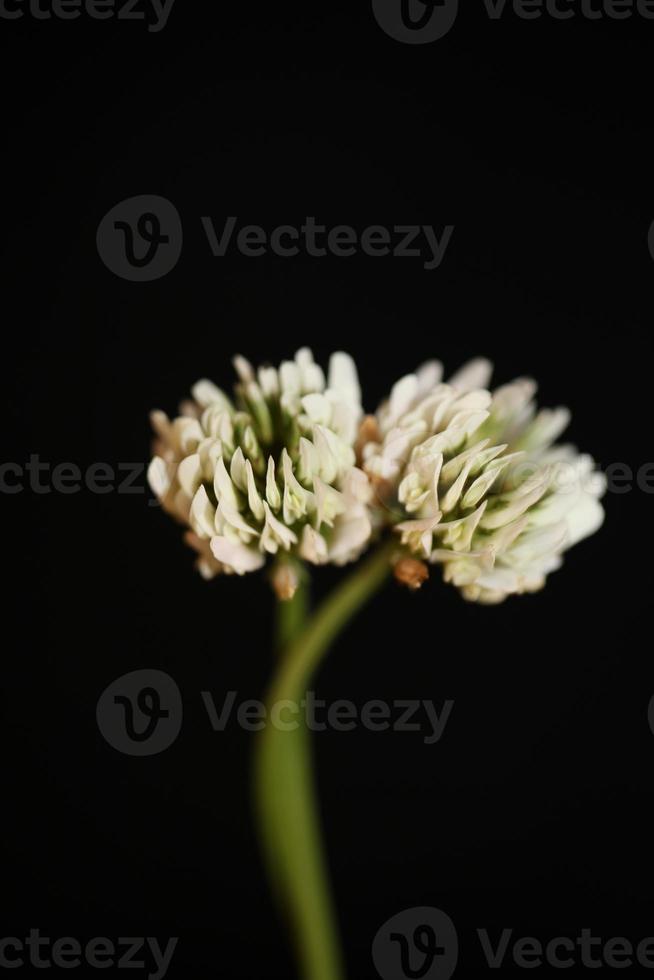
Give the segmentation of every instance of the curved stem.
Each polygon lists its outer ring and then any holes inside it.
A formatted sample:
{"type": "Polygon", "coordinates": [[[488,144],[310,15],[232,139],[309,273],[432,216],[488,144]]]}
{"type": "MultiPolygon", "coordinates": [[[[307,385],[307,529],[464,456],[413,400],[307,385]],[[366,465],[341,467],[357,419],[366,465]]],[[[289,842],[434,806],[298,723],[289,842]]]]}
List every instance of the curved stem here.
{"type": "Polygon", "coordinates": [[[385,546],[357,567],[325,601],[305,627],[290,640],[269,693],[268,704],[268,723],[260,737],[256,760],[255,785],[262,838],[271,873],[278,893],[282,899],[294,934],[304,980],[342,980],[344,975],[335,916],[330,900],[327,871],[321,839],[318,813],[315,798],[309,735],[300,707],[313,674],[331,643],[354,614],[383,583],[390,571],[389,547],[385,546]]]}

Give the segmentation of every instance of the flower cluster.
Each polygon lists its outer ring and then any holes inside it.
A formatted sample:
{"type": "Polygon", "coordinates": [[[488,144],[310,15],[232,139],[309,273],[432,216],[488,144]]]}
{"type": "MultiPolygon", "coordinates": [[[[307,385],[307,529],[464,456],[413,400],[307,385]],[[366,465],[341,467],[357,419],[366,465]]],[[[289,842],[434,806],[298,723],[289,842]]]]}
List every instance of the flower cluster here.
{"type": "Polygon", "coordinates": [[[566,409],[536,411],[533,381],[523,378],[490,392],[491,364],[481,358],[471,362],[443,384],[441,364],[434,361],[398,381],[376,415],[363,417],[356,367],[348,354],[332,354],[327,378],[305,348],[279,367],[254,368],[241,356],[234,360],[238,378],[231,398],[206,379],[197,383],[173,422],[162,411],[151,414],[157,438],[148,480],[163,506],[187,526],[186,539],[198,553],[198,568],[206,578],[222,572],[242,574],[260,568],[269,556],[276,556],[278,592],[289,597],[294,591],[293,566],[278,559],[293,556],[315,564],[343,564],[357,558],[373,539],[389,527],[397,536],[395,568],[398,579],[418,588],[428,575],[425,563],[442,564],[444,579],[458,587],[466,599],[495,604],[510,594],[540,590],[548,573],[559,567],[563,551],[599,528],[604,515],[599,500],[604,487],[591,459],[568,445],[553,445],[570,418],[566,409]]]}
{"type": "Polygon", "coordinates": [[[372,494],[365,474],[355,466],[354,445],[362,412],[356,366],[348,355],[336,352],[331,359],[327,378],[305,348],[279,367],[261,367],[257,372],[242,356],[234,359],[238,380],[231,398],[207,379],[200,381],[192,388],[192,400],[180,406],[182,414],[171,422],[163,412],[154,412],[151,419],[156,433],[155,454],[148,471],[149,483],[165,508],[188,526],[186,541],[197,550],[199,570],[207,579],[220,572],[243,574],[262,567],[267,556],[292,553],[309,562],[343,564],[357,557],[368,542],[372,530],[368,505],[372,494]]]}
{"type": "Polygon", "coordinates": [[[442,367],[435,361],[398,381],[368,430],[372,437],[363,448],[364,466],[409,555],[444,566],[444,579],[460,588],[465,598],[486,603],[500,602],[509,594],[536,591],[544,586],[546,575],[560,566],[563,551],[601,526],[604,511],[597,500],[605,487],[589,456],[580,456],[572,446],[551,447],[570,419],[567,409],[535,411],[535,382],[522,378],[491,393],[486,389],[492,368],[488,361],[476,359],[445,383],[441,383],[442,367]]]}

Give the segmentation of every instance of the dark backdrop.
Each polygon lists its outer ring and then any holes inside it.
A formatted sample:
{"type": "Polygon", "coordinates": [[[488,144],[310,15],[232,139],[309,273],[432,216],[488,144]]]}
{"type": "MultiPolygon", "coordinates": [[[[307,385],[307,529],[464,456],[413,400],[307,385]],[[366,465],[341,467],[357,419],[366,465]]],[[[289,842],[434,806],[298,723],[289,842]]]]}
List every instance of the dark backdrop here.
{"type": "MultiPolygon", "coordinates": [[[[6,459],[24,465],[35,452],[47,464],[137,463],[149,457],[148,409],[173,409],[199,375],[229,385],[233,352],[276,362],[307,343],[321,359],[341,348],[357,357],[369,410],[398,376],[433,355],[451,368],[481,352],[495,360],[498,383],[523,373],[538,377],[542,404],[572,407],[570,437],[604,467],[621,461],[635,472],[651,459],[651,296],[654,268],[646,239],[654,214],[651,177],[651,56],[654,21],[526,21],[465,10],[448,36],[424,46],[398,43],[381,30],[368,6],[249,5],[211,17],[205,4],[178,1],[164,30],[152,34],[139,22],[1,20],[3,113],[3,266],[6,459]],[[263,225],[300,224],[308,214],[332,225],[454,224],[452,241],[440,268],[427,272],[416,258],[210,255],[199,216],[263,225]],[[139,194],[161,194],[178,208],[185,231],[181,258],[171,273],[151,283],[125,282],[102,264],[94,242],[99,221],[120,200],[139,194]]],[[[440,743],[424,746],[421,734],[325,733],[315,740],[328,849],[351,977],[374,977],[370,945],[380,924],[400,909],[427,904],[447,911],[460,931],[461,967],[485,973],[474,931],[478,927],[547,939],[589,927],[604,938],[652,936],[652,735],[646,713],[654,688],[649,639],[652,497],[636,487],[607,495],[604,530],[572,552],[543,592],[490,609],[467,605],[435,576],[417,597],[389,585],[341,638],[315,682],[324,699],[423,698],[456,702],[440,743]]],[[[285,933],[267,894],[250,819],[249,767],[254,737],[234,725],[212,733],[198,692],[262,697],[271,671],[271,599],[264,579],[201,581],[174,525],[152,506],[140,475],[140,493],[3,494],[6,621],[2,676],[3,836],[2,935],[178,937],[170,977],[293,977],[285,933]],[[95,724],[96,699],[112,679],[143,666],[168,671],[182,690],[186,717],[180,737],[166,752],[144,759],[122,756],[104,741],[95,724]]],[[[326,570],[315,575],[318,594],[339,577],[326,570]]]]}

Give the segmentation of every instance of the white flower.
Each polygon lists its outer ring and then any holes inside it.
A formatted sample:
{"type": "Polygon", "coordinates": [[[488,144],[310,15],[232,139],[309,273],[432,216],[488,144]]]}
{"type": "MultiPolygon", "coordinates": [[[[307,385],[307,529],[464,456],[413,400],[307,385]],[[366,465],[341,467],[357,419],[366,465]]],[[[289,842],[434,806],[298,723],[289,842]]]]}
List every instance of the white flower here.
{"type": "Polygon", "coordinates": [[[479,358],[466,366],[445,384],[441,383],[442,369],[438,362],[431,362],[396,383],[387,402],[379,408],[375,425],[368,419],[361,429],[367,433],[362,449],[365,470],[376,487],[378,497],[409,555],[443,565],[445,579],[459,587],[465,598],[488,603],[500,602],[509,594],[535,591],[544,585],[547,574],[560,566],[562,552],[599,528],[604,516],[599,500],[605,486],[590,457],[580,456],[572,446],[551,447],[570,419],[566,409],[536,411],[533,397],[536,387],[533,381],[520,379],[491,393],[485,389],[493,369],[488,361],[479,358]]]}
{"type": "MultiPolygon", "coordinates": [[[[220,571],[242,574],[261,568],[267,557],[290,552],[315,564],[348,562],[356,558],[368,542],[372,530],[368,509],[370,489],[366,476],[356,468],[354,446],[361,418],[360,391],[355,363],[345,353],[332,354],[327,379],[307,348],[279,366],[255,369],[240,355],[233,360],[239,377],[232,399],[208,380],[199,381],[192,389],[193,400],[184,404],[181,415],[172,421],[162,412],[151,413],[156,436],[155,453],[148,470],[149,484],[166,510],[191,528],[186,539],[199,554],[198,568],[206,578],[220,571]]],[[[283,592],[289,592],[287,576],[283,592]]]]}

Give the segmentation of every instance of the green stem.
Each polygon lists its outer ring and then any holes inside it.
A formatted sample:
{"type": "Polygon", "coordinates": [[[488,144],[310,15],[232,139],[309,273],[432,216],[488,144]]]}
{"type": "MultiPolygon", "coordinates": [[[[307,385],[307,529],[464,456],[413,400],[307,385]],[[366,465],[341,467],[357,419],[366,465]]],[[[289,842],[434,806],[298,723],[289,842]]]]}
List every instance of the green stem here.
{"type": "Polygon", "coordinates": [[[324,602],[305,627],[290,638],[269,694],[267,717],[280,718],[282,724],[268,723],[259,740],[256,762],[255,785],[262,838],[270,870],[276,889],[283,901],[296,942],[303,980],[341,980],[345,975],[341,956],[335,915],[330,900],[327,869],[322,845],[308,733],[300,706],[313,674],[334,639],[363,604],[383,583],[390,571],[389,548],[385,546],[354,570],[324,602]],[[281,702],[287,703],[286,709],[280,711],[281,702]]]}
{"type": "Polygon", "coordinates": [[[292,599],[285,601],[278,600],[276,607],[276,653],[282,655],[305,626],[309,610],[309,578],[303,570],[299,568],[299,585],[292,599]]]}

